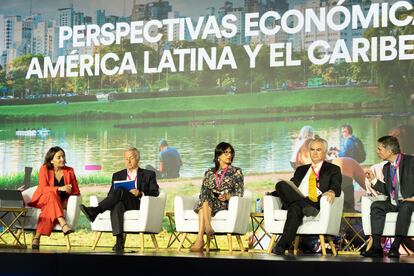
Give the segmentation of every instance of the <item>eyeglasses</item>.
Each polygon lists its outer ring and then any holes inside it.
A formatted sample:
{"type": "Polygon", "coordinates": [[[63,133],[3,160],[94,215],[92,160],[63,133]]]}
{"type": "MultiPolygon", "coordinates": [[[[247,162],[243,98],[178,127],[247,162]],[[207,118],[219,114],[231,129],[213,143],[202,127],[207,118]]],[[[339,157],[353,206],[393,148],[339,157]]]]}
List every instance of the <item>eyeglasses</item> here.
{"type": "Polygon", "coordinates": [[[228,155],[233,155],[232,151],[226,150],[228,151],[224,151],[223,154],[228,155]]]}

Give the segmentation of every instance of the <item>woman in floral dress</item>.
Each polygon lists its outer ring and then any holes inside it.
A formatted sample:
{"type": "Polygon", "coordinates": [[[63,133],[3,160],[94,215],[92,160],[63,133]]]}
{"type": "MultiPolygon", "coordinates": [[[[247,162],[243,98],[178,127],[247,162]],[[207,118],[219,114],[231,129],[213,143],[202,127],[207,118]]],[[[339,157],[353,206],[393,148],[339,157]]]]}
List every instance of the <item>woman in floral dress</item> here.
{"type": "Polygon", "coordinates": [[[197,239],[191,248],[192,252],[202,251],[204,247],[204,232],[208,235],[214,235],[214,230],[211,225],[211,217],[221,210],[227,210],[230,198],[233,196],[243,196],[244,186],[244,178],[241,169],[232,165],[235,153],[234,149],[230,143],[222,142],[215,147],[214,161],[215,167],[209,169],[205,172],[200,194],[199,199],[194,210],[199,216],[199,230],[197,239]]]}

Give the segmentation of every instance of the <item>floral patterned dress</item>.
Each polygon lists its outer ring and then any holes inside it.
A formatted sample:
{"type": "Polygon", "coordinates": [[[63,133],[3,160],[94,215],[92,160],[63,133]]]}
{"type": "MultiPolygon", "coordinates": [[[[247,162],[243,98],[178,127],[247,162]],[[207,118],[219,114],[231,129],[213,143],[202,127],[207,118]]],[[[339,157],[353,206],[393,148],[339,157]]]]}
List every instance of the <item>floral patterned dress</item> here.
{"type": "Polygon", "coordinates": [[[216,182],[216,174],[213,168],[211,168],[205,172],[200,194],[199,196],[199,200],[196,204],[194,211],[198,213],[202,206],[203,202],[207,201],[212,210],[212,217],[219,211],[228,209],[229,201],[221,201],[216,197],[214,196],[213,192],[223,192],[228,193],[232,196],[243,196],[244,188],[244,179],[243,174],[241,169],[230,165],[227,170],[225,169],[218,169],[217,180],[216,182]],[[225,174],[222,178],[222,176],[225,171],[225,174]]]}

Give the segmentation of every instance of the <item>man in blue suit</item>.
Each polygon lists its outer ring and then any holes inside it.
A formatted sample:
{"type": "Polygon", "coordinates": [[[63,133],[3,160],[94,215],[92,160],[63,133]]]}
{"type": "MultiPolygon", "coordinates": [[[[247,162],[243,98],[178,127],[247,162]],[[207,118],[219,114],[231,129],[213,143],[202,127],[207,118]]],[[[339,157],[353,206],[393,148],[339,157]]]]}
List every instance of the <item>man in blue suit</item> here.
{"type": "Polygon", "coordinates": [[[379,158],[387,162],[383,168],[384,182],[376,179],[374,173],[369,170],[366,173],[367,178],[371,183],[371,187],[375,190],[389,197],[384,201],[376,201],[371,204],[371,224],[373,245],[370,250],[360,253],[366,257],[383,257],[383,252],[380,241],[384,229],[386,214],[389,212],[398,212],[395,231],[395,238],[387,257],[400,257],[399,248],[401,243],[407,236],[414,207],[414,156],[401,153],[400,146],[397,138],[392,136],[385,136],[378,139],[377,144],[377,154],[379,158]]]}

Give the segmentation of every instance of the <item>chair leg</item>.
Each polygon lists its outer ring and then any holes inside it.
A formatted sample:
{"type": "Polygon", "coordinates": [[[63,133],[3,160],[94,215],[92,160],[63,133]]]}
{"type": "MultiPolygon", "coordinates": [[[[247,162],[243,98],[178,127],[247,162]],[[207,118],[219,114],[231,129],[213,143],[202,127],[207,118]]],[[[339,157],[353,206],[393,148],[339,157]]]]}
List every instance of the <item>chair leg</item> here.
{"type": "Polygon", "coordinates": [[[277,235],[275,234],[273,234],[269,243],[269,246],[267,250],[267,253],[270,254],[274,245],[277,235]]]}
{"type": "Polygon", "coordinates": [[[182,233],[183,235],[182,239],[181,239],[177,249],[177,251],[180,251],[182,249],[184,242],[186,239],[188,234],[186,233],[182,233]]]}
{"type": "Polygon", "coordinates": [[[295,236],[294,244],[294,248],[293,252],[295,256],[296,254],[297,256],[299,243],[300,239],[300,236],[295,236]]]}
{"type": "Polygon", "coordinates": [[[69,235],[67,235],[65,236],[66,242],[66,246],[67,250],[71,250],[71,243],[70,242],[69,235]]]}
{"type": "Polygon", "coordinates": [[[325,239],[324,235],[319,235],[320,242],[322,251],[322,255],[325,256],[326,256],[326,252],[325,239]]]}
{"type": "Polygon", "coordinates": [[[14,243],[16,246],[17,242],[18,239],[19,241],[22,233],[22,229],[17,229],[16,234],[15,234],[17,239],[16,241],[15,239],[14,243]]]}
{"type": "Polygon", "coordinates": [[[411,252],[407,246],[403,243],[401,245],[404,250],[406,254],[406,255],[410,256],[411,255],[410,251],[411,252]]]}
{"type": "Polygon", "coordinates": [[[328,236],[327,238],[332,252],[333,256],[337,256],[337,252],[334,244],[333,241],[332,237],[328,236]]]}
{"type": "Polygon", "coordinates": [[[96,250],[95,249],[101,237],[102,233],[103,232],[96,232],[95,235],[95,239],[92,246],[92,250],[96,250]]]}
{"type": "Polygon", "coordinates": [[[243,252],[245,251],[244,248],[241,237],[240,235],[236,235],[236,238],[239,245],[240,251],[243,252]]]}
{"type": "Polygon", "coordinates": [[[368,240],[368,241],[367,245],[366,250],[367,251],[371,248],[373,243],[372,236],[370,236],[368,240]]]}
{"type": "Polygon", "coordinates": [[[158,244],[156,239],[155,234],[150,234],[152,241],[156,250],[158,250],[158,244]]]}
{"type": "Polygon", "coordinates": [[[144,250],[144,233],[139,233],[140,238],[141,242],[141,246],[140,249],[141,247],[141,252],[145,251],[144,250]]]}
{"type": "Polygon", "coordinates": [[[218,250],[219,249],[218,244],[216,238],[216,237],[217,236],[213,235],[213,239],[215,248],[218,250]]]}
{"type": "Polygon", "coordinates": [[[206,247],[206,253],[209,253],[210,251],[211,237],[213,236],[209,235],[205,235],[207,236],[206,247]]]}
{"type": "Polygon", "coordinates": [[[229,252],[232,253],[232,234],[230,233],[227,234],[228,246],[229,252]]]}

